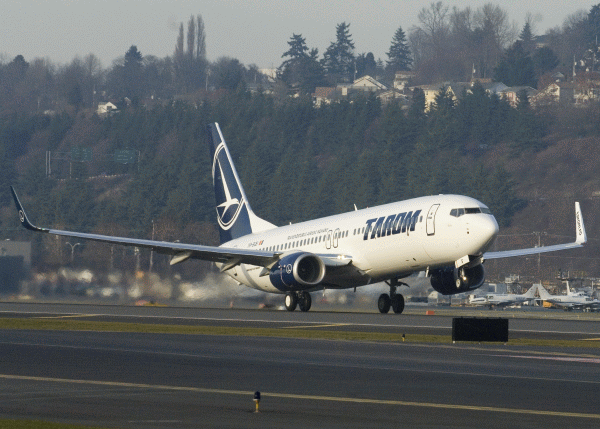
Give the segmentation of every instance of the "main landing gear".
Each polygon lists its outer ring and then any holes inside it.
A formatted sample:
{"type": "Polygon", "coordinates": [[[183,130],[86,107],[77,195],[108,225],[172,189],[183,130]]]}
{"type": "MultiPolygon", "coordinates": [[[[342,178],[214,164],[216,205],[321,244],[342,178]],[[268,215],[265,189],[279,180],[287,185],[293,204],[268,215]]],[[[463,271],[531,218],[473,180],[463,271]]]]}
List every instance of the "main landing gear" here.
{"type": "Polygon", "coordinates": [[[310,310],[312,302],[311,296],[308,292],[304,291],[298,292],[290,292],[286,294],[285,301],[285,306],[288,311],[294,311],[297,305],[302,312],[306,312],[310,310]]]}
{"type": "Polygon", "coordinates": [[[397,282],[393,282],[390,285],[390,294],[381,294],[378,300],[378,308],[381,313],[388,313],[391,307],[395,314],[400,314],[404,311],[405,303],[403,296],[400,294],[396,293],[397,282]]]}

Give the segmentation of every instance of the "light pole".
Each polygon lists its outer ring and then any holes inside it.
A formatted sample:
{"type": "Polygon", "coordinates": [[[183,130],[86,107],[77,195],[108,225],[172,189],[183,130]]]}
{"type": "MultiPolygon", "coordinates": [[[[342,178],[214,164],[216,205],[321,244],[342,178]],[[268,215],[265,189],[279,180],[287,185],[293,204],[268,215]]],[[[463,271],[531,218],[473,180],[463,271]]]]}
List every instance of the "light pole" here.
{"type": "MultiPolygon", "coordinates": [[[[538,242],[536,247],[541,247],[541,235],[545,235],[548,233],[544,232],[536,232],[538,231],[531,233],[536,236],[537,236],[537,238],[538,242]]],[[[538,259],[537,264],[538,272],[538,276],[540,276],[541,264],[541,255],[539,252],[537,255],[538,259]]]]}
{"type": "Polygon", "coordinates": [[[71,265],[73,265],[74,257],[74,248],[82,244],[78,242],[73,244],[72,244],[69,242],[64,243],[68,245],[71,247],[71,260],[70,258],[71,265]]]}

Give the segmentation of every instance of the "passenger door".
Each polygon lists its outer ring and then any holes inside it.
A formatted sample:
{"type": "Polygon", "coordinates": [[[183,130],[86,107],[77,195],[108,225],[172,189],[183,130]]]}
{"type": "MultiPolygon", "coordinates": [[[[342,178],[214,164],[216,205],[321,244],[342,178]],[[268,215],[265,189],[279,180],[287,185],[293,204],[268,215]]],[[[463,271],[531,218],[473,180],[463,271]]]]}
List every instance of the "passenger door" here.
{"type": "Polygon", "coordinates": [[[426,222],[426,231],[428,236],[431,236],[435,234],[435,219],[436,213],[439,207],[439,204],[435,204],[431,206],[427,215],[426,222]]]}

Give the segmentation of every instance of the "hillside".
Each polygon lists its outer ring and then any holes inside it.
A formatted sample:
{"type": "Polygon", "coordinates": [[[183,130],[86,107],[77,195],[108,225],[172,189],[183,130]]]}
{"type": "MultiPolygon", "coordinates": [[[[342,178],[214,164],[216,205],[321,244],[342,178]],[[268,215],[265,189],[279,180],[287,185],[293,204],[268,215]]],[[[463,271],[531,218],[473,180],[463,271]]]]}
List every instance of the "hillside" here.
{"type": "Polygon", "coordinates": [[[555,277],[558,269],[569,270],[585,276],[598,277],[600,272],[600,196],[600,137],[565,138],[557,135],[550,135],[545,140],[547,148],[536,153],[532,152],[518,156],[512,156],[505,145],[485,156],[486,165],[493,165],[501,158],[515,181],[517,195],[527,201],[527,206],[515,214],[510,227],[501,230],[497,243],[497,250],[522,246],[535,246],[538,242],[537,232],[541,233],[540,244],[549,245],[573,239],[575,235],[574,202],[580,201],[588,237],[588,244],[585,249],[540,256],[540,268],[538,272],[538,257],[509,259],[501,261],[494,261],[487,266],[489,275],[503,277],[509,274],[518,274],[530,281],[555,277]]]}
{"type": "MultiPolygon", "coordinates": [[[[425,114],[417,101],[406,111],[398,105],[383,106],[373,96],[314,109],[311,99],[292,99],[277,105],[272,98],[241,93],[224,93],[219,99],[130,109],[103,119],[88,111],[53,116],[35,115],[1,118],[0,137],[4,150],[0,216],[5,239],[32,240],[35,270],[55,270],[69,261],[65,243],[38,235],[34,237],[19,228],[7,187],[15,183],[36,224],[90,232],[210,244],[216,244],[210,163],[203,130],[208,122],[219,121],[254,209],[261,217],[280,225],[360,208],[425,194],[458,193],[473,196],[489,205],[502,227],[496,250],[536,245],[539,235],[542,246],[574,238],[574,200],[580,200],[591,245],[583,251],[540,257],[540,271],[537,258],[509,260],[487,264],[490,280],[516,273],[531,280],[553,278],[558,268],[581,271],[598,278],[600,253],[595,235],[598,230],[600,152],[598,124],[590,114],[594,109],[566,112],[579,118],[571,122],[563,111],[535,113],[525,106],[512,108],[504,101],[478,91],[457,105],[441,96],[437,109],[425,114]],[[116,163],[115,152],[134,149],[138,156],[128,164],[116,163]],[[75,162],[73,148],[88,148],[92,155],[90,161],[75,162]],[[44,160],[48,151],[52,152],[51,172],[44,160]]],[[[77,251],[76,265],[99,270],[149,268],[149,255],[85,242],[77,251]]],[[[185,278],[205,275],[208,264],[188,263],[176,268],[185,278]]],[[[173,273],[165,256],[155,255],[153,269],[165,274],[173,273]]]]}

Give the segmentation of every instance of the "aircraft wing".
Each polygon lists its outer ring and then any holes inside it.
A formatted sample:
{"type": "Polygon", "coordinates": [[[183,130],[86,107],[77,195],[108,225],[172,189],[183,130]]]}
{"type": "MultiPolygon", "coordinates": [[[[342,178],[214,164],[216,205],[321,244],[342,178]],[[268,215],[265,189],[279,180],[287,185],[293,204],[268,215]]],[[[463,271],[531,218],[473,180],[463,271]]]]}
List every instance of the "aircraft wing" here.
{"type": "Polygon", "coordinates": [[[512,257],[517,256],[523,256],[576,248],[582,247],[587,241],[587,237],[583,220],[580,207],[579,202],[575,202],[576,226],[576,242],[555,245],[513,250],[490,252],[486,252],[483,256],[484,260],[512,257]]]}
{"type": "MultiPolygon", "coordinates": [[[[22,225],[29,230],[61,236],[78,238],[88,240],[149,249],[161,253],[172,255],[171,265],[181,262],[189,258],[223,263],[221,272],[240,264],[247,264],[271,268],[280,258],[283,252],[269,252],[254,250],[189,244],[174,242],[169,242],[140,239],[58,230],[38,227],[30,222],[18,197],[12,185],[11,192],[18,210],[19,218],[22,225]]],[[[323,260],[324,264],[329,267],[338,267],[348,265],[352,261],[351,256],[329,254],[320,256],[323,260]]]]}

